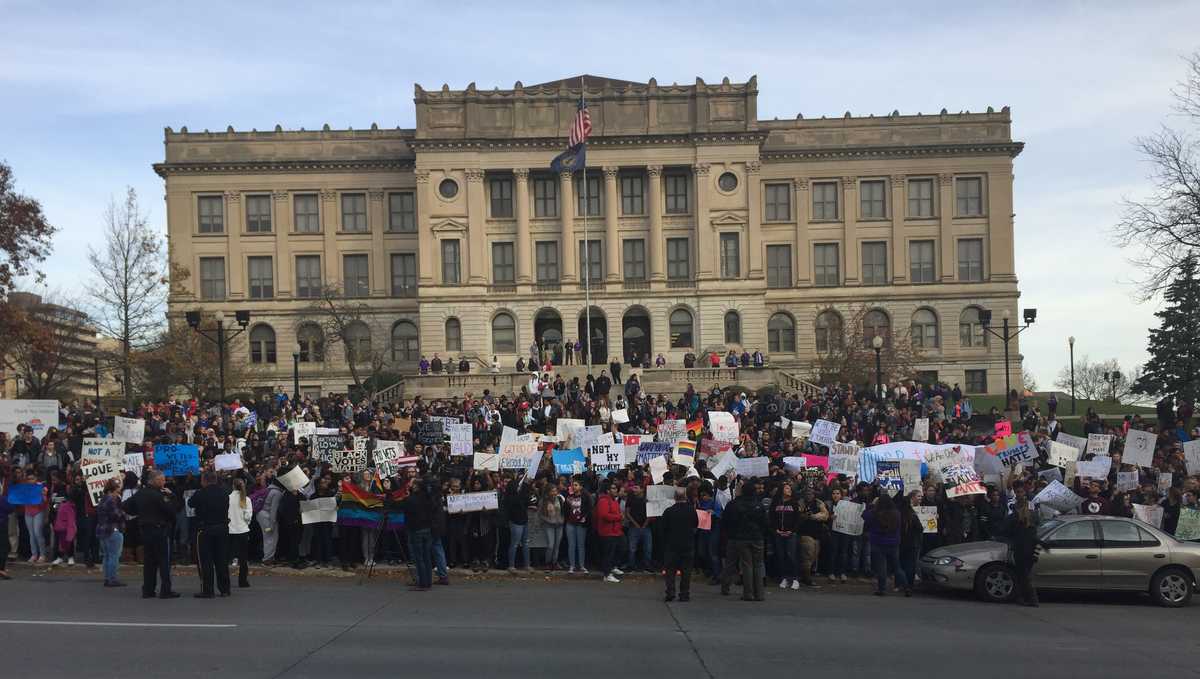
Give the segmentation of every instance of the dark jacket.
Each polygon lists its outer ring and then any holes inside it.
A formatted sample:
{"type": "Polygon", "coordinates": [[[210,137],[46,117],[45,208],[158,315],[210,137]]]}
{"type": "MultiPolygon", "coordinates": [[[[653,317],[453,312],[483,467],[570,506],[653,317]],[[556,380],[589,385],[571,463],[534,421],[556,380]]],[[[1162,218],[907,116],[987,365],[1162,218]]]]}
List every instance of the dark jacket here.
{"type": "Polygon", "coordinates": [[[677,502],[665,510],[661,518],[666,549],[672,553],[687,554],[694,552],[695,534],[698,528],[698,519],[696,511],[689,502],[677,502]]]}
{"type": "Polygon", "coordinates": [[[197,490],[188,501],[188,506],[195,510],[195,521],[200,528],[212,532],[227,532],[229,519],[229,492],[217,484],[213,484],[197,490]]]}
{"type": "Polygon", "coordinates": [[[740,495],[730,504],[722,518],[722,526],[730,531],[730,539],[750,541],[763,541],[768,524],[768,519],[760,500],[752,495],[740,495]],[[732,525],[728,523],[730,508],[734,508],[733,514],[734,518],[732,525]]]}
{"type": "Polygon", "coordinates": [[[148,486],[142,488],[122,504],[122,509],[128,514],[136,516],[139,528],[165,528],[174,523],[175,517],[181,507],[181,503],[175,495],[168,496],[161,490],[154,487],[148,486]]]}
{"type": "Polygon", "coordinates": [[[411,531],[415,530],[432,529],[434,510],[433,498],[425,493],[413,493],[399,503],[400,507],[405,514],[406,529],[411,531]]]}

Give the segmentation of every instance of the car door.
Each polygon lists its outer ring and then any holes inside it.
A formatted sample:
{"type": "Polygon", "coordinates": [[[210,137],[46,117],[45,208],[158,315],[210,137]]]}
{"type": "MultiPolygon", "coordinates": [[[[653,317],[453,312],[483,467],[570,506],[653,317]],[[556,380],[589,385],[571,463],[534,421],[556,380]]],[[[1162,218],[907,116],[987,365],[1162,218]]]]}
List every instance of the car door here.
{"type": "Polygon", "coordinates": [[[1103,567],[1105,589],[1146,590],[1154,572],[1169,561],[1169,550],[1149,531],[1139,526],[1133,520],[1114,518],[1110,518],[1097,521],[1101,536],[1101,559],[1103,567]]]}
{"type": "Polygon", "coordinates": [[[1037,587],[1068,589],[1082,589],[1101,588],[1103,578],[1101,552],[1094,520],[1083,519],[1067,522],[1050,532],[1042,539],[1048,549],[1042,549],[1034,568],[1034,582],[1037,587]]]}

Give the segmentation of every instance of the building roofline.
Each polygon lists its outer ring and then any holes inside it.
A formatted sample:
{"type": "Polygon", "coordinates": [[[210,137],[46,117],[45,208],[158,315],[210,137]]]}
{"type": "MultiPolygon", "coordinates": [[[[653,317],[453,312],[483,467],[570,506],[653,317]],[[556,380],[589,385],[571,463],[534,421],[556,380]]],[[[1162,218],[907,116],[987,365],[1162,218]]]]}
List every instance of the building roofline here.
{"type": "Polygon", "coordinates": [[[275,160],[228,162],[173,162],[155,163],[152,168],[163,179],[169,175],[216,174],[242,174],[256,172],[295,173],[339,171],[400,171],[414,169],[414,160],[410,158],[394,158],[392,159],[347,159],[275,160]]]}

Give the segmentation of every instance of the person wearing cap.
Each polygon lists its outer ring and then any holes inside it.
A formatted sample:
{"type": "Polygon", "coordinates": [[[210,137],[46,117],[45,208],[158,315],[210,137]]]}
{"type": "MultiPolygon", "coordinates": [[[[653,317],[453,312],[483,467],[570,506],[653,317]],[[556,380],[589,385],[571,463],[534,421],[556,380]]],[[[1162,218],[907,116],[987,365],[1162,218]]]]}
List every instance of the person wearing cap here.
{"type": "Polygon", "coordinates": [[[676,571],[679,573],[678,593],[680,602],[690,601],[690,585],[695,556],[695,537],[698,527],[698,517],[696,511],[688,501],[686,488],[678,487],[674,491],[675,503],[662,514],[663,533],[665,540],[664,575],[666,589],[664,601],[669,602],[675,600],[676,590],[676,571]]]}

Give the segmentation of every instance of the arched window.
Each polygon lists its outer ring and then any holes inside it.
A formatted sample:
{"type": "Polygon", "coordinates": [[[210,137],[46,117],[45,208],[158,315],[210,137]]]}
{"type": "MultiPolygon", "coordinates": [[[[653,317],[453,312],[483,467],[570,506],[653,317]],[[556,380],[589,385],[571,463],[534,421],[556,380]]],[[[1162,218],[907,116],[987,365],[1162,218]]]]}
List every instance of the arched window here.
{"type": "Polygon", "coordinates": [[[305,323],[298,328],[297,335],[297,342],[299,350],[299,360],[306,363],[311,362],[324,362],[324,336],[320,327],[312,323],[305,323]]]}
{"type": "Polygon", "coordinates": [[[724,336],[726,344],[741,344],[741,336],[740,315],[735,311],[728,311],[724,316],[724,336]]]}
{"type": "Polygon", "coordinates": [[[345,348],[347,362],[362,363],[370,361],[372,352],[371,343],[371,336],[369,327],[363,321],[354,321],[347,326],[344,332],[345,348]]]}
{"type": "Polygon", "coordinates": [[[921,349],[937,349],[940,345],[940,340],[937,315],[930,309],[922,308],[913,313],[911,324],[911,340],[914,348],[921,349]]]}
{"type": "Polygon", "coordinates": [[[416,325],[409,321],[403,320],[398,322],[393,326],[391,334],[391,349],[393,362],[416,362],[420,359],[418,332],[416,325]]]}
{"type": "Polygon", "coordinates": [[[867,348],[871,348],[874,337],[878,336],[884,339],[884,346],[889,346],[891,338],[890,335],[891,331],[890,320],[887,314],[883,310],[875,309],[866,313],[863,319],[863,346],[867,348]]]}
{"type": "Polygon", "coordinates": [[[816,348],[818,352],[827,352],[842,348],[844,339],[842,318],[837,313],[831,310],[827,310],[820,313],[816,318],[815,329],[816,348]]]}
{"type": "Polygon", "coordinates": [[[670,314],[669,321],[670,344],[671,348],[691,348],[694,346],[693,341],[693,316],[687,309],[677,309],[670,314]]]}
{"type": "Polygon", "coordinates": [[[796,349],[795,334],[795,324],[792,318],[788,314],[780,312],[771,316],[768,322],[768,348],[770,353],[795,353],[796,349]]]}
{"type": "Polygon", "coordinates": [[[978,307],[967,307],[960,316],[960,346],[966,348],[987,346],[987,335],[984,331],[978,307]]]}
{"type": "Polygon", "coordinates": [[[446,320],[445,325],[445,329],[446,351],[462,351],[461,322],[456,318],[451,318],[446,320]]]}
{"type": "Polygon", "coordinates": [[[517,350],[516,327],[513,317],[508,313],[499,313],[492,319],[492,349],[494,354],[515,354],[517,350]]]}
{"type": "Polygon", "coordinates": [[[250,343],[250,357],[252,363],[276,363],[276,334],[271,326],[264,324],[258,324],[251,330],[249,339],[250,343]]]}

